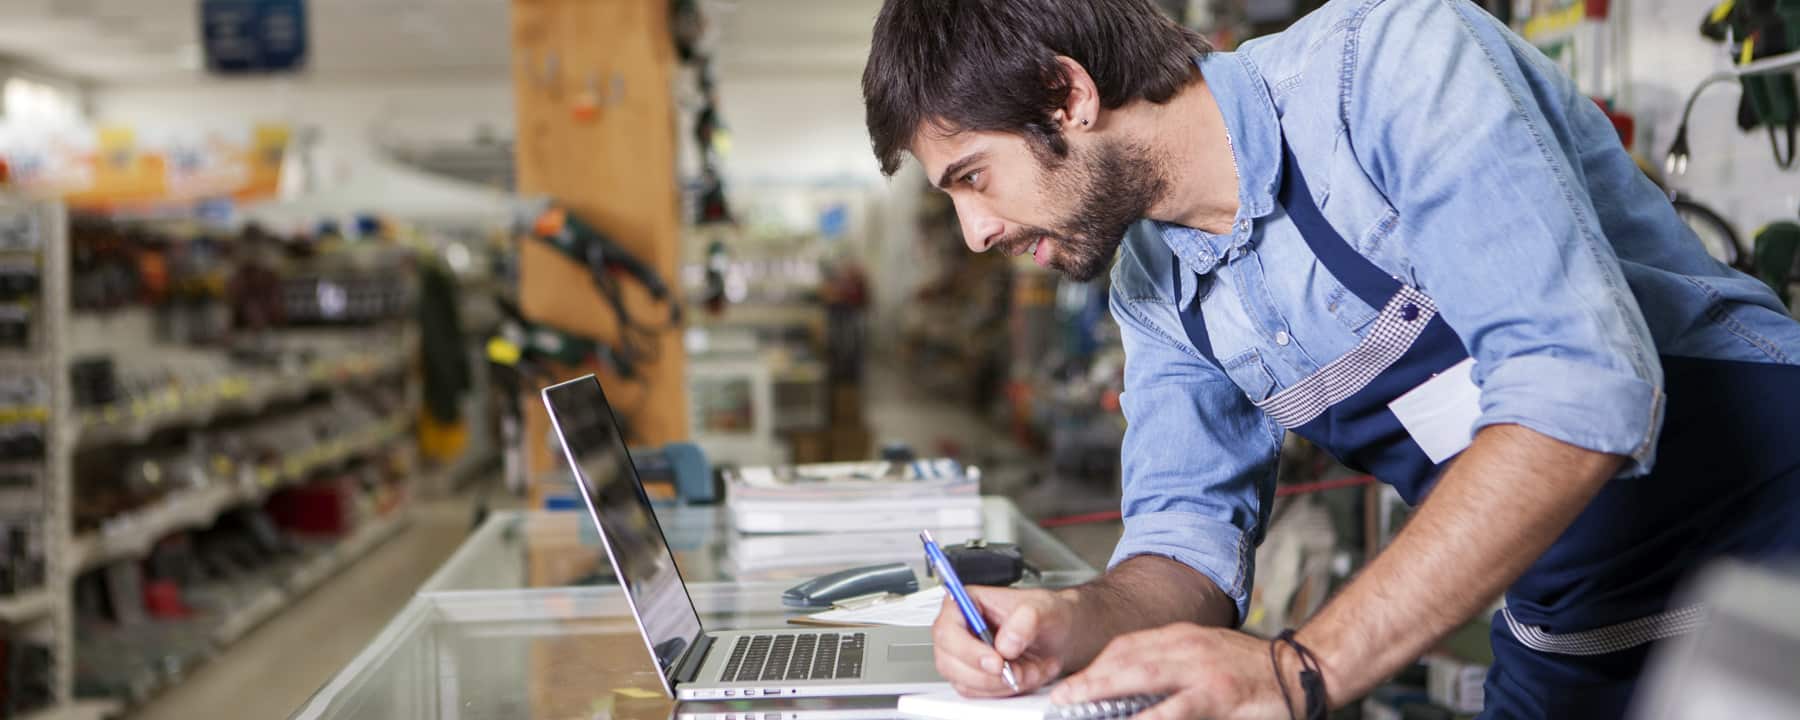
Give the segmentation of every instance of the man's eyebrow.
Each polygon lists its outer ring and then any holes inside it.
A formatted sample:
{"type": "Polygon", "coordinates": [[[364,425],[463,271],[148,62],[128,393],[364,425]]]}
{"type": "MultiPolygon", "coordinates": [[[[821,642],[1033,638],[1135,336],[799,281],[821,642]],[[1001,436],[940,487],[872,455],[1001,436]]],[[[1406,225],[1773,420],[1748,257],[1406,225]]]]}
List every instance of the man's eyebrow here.
{"type": "Polygon", "coordinates": [[[947,192],[962,173],[969,167],[987,159],[985,151],[978,151],[962,158],[952,163],[945,169],[937,182],[937,187],[947,192]]]}

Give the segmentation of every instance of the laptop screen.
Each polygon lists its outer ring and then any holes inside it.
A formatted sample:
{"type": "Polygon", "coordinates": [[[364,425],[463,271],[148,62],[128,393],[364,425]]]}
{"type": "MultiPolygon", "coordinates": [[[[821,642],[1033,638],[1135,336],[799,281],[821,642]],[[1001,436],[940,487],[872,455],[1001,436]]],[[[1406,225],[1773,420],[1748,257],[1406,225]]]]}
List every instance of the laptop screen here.
{"type": "Polygon", "coordinates": [[[668,689],[673,695],[675,666],[687,648],[699,639],[703,628],[630,457],[615,418],[597,379],[591,375],[543,389],[543,397],[573,472],[601,532],[605,548],[668,689]]]}

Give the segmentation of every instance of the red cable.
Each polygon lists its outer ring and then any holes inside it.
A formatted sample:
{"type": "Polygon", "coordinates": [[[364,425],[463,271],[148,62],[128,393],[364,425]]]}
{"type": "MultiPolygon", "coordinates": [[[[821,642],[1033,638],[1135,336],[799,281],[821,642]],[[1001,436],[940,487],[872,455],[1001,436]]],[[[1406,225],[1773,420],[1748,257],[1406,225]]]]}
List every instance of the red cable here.
{"type": "MultiPolygon", "coordinates": [[[[1358,475],[1333,480],[1280,486],[1275,491],[1275,497],[1285,497],[1367,485],[1376,481],[1371,475],[1358,475]]],[[[1104,522],[1121,519],[1122,514],[1119,510],[1098,512],[1047,518],[1038,522],[1041,528],[1051,528],[1104,522]]]]}

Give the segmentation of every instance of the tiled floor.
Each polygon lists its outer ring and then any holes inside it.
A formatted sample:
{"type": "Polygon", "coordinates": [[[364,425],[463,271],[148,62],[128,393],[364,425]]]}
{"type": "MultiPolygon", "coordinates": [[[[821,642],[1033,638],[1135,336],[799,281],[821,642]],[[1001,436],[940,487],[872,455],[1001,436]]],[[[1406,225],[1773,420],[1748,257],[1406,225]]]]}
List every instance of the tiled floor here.
{"type": "MultiPolygon", "coordinates": [[[[418,508],[408,529],[198,670],[194,675],[146,705],[134,717],[146,720],[189,720],[195,718],[232,718],[236,720],[278,720],[286,717],[348,661],[378,632],[462,541],[470,525],[472,499],[454,499],[430,503],[418,508]]],[[[895,372],[876,368],[868,377],[867,414],[878,441],[905,441],[924,453],[936,453],[949,441],[962,449],[965,459],[982,464],[989,472],[983,478],[989,490],[1017,495],[1095,494],[1093,489],[1032,488],[1043,464],[967,409],[920,396],[895,372]]],[[[1120,531],[1117,522],[1060,528],[1055,533],[1091,564],[1102,567],[1120,531]]]]}

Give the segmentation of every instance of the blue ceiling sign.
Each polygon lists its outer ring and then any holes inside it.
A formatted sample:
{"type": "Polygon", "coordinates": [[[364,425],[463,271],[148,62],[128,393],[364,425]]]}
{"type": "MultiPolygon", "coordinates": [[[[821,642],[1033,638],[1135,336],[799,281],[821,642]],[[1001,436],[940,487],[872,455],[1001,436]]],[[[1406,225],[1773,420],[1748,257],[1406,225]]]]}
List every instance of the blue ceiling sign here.
{"type": "Polygon", "coordinates": [[[207,68],[210,72],[224,74],[287,72],[298,70],[305,65],[308,46],[305,0],[200,0],[201,33],[207,68]]]}

